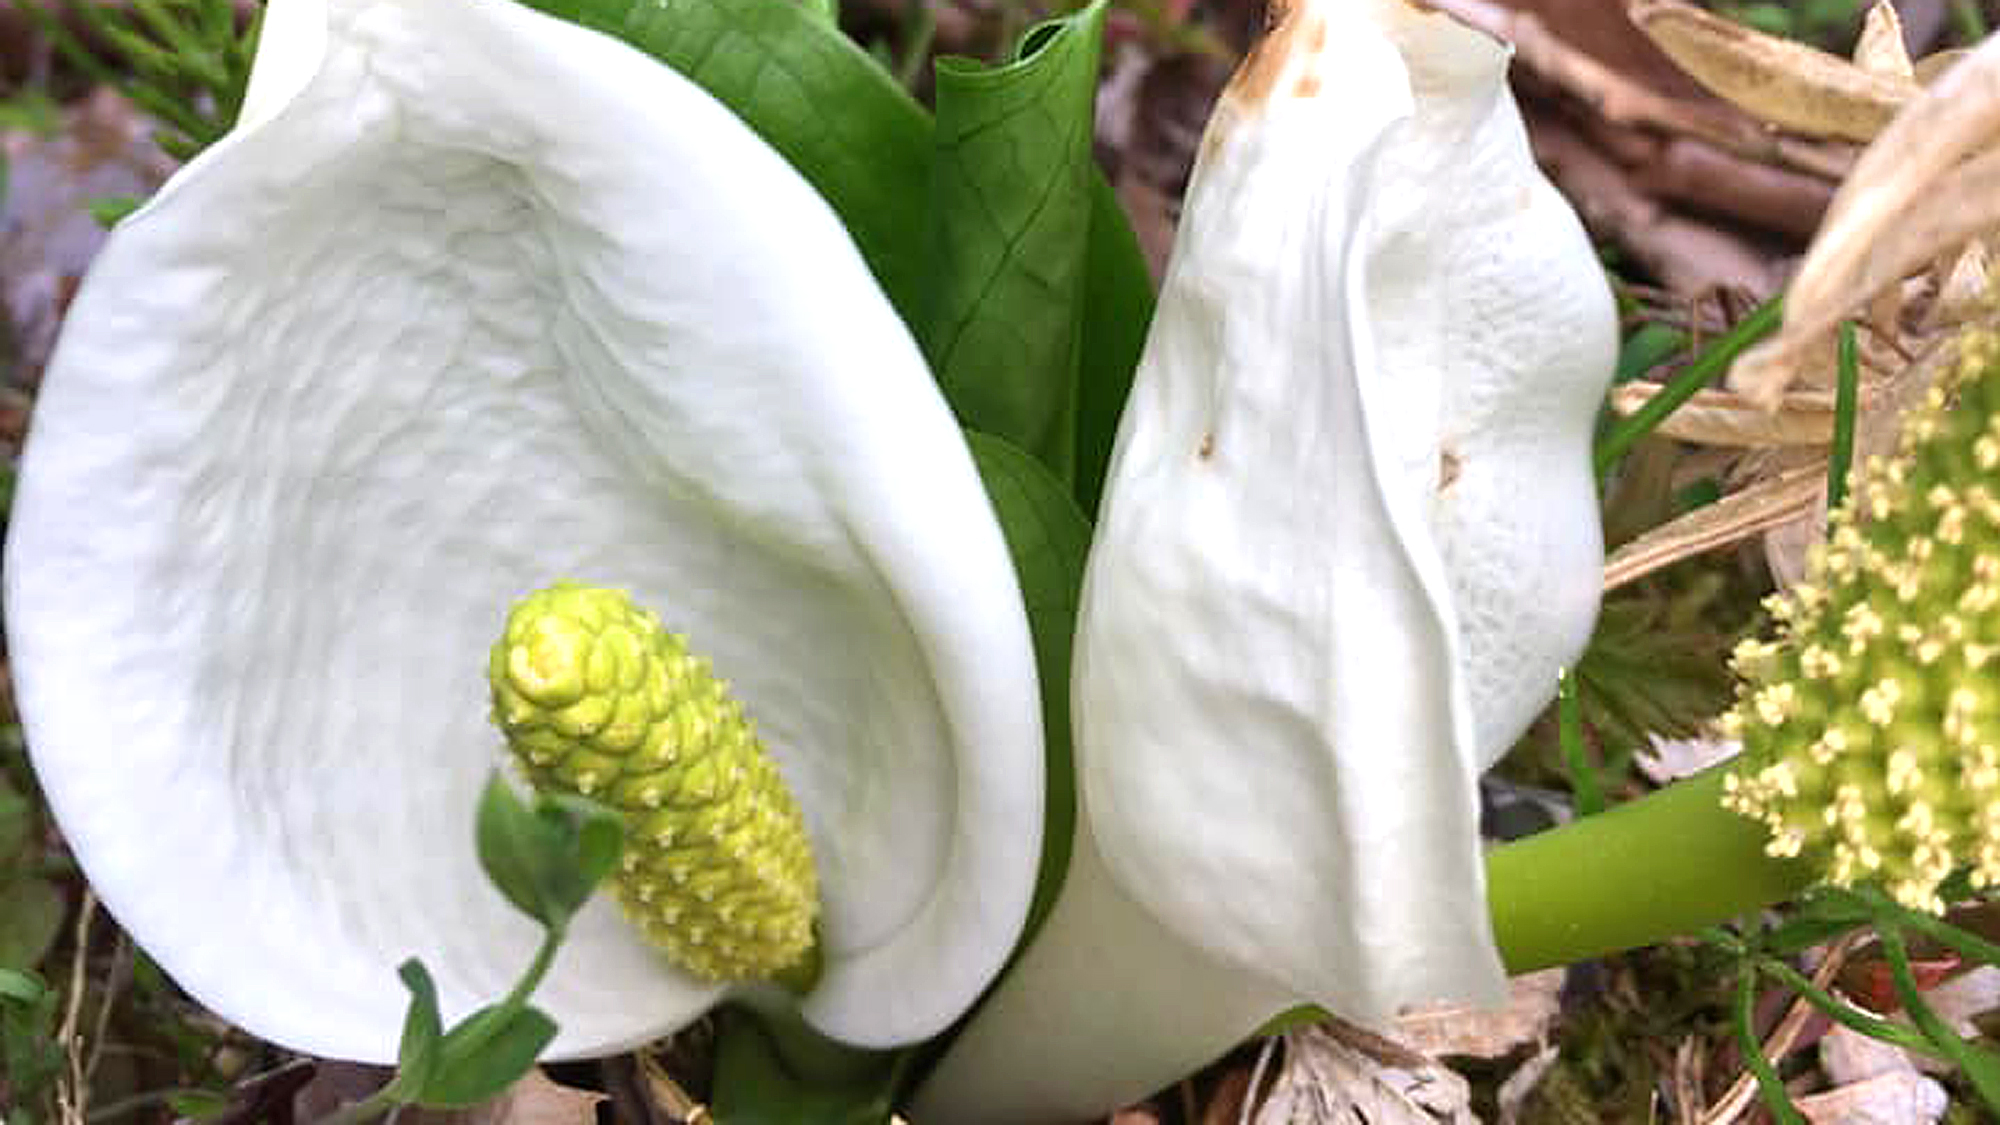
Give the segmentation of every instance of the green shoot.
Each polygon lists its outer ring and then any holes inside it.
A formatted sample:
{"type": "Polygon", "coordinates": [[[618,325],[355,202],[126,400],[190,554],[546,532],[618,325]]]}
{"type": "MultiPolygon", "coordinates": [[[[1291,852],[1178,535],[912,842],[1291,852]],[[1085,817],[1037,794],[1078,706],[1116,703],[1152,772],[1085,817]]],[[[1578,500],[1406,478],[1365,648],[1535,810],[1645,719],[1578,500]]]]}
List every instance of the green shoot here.
{"type": "Polygon", "coordinates": [[[539,795],[531,808],[496,773],[482,795],[477,822],[478,854],[488,877],[509,901],[544,926],[544,938],[526,971],[504,999],[476,1011],[446,1031],[443,1027],[435,984],[421,960],[406,960],[397,971],[411,995],[402,1033],[396,1074],[383,1089],[325,1119],[331,1125],[361,1125],[403,1105],[459,1109],[494,1098],[526,1073],[557,1032],[556,1022],[527,1001],[545,976],[575,914],[617,863],[623,840],[623,820],[616,812],[574,797],[539,795]]]}

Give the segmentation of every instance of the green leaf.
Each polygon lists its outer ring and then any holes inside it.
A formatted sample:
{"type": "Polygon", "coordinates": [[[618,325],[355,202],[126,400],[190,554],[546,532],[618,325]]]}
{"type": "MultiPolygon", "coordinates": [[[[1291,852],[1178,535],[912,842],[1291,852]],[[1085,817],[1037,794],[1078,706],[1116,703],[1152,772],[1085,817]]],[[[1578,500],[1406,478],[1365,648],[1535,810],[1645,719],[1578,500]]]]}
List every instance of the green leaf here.
{"type": "Polygon", "coordinates": [[[1105,6],[1102,0],[1073,15],[1044,23],[1024,36],[1019,58],[991,69],[967,59],[942,59],[936,66],[935,160],[930,211],[932,278],[920,337],[943,389],[966,426],[1002,437],[1031,452],[1065,480],[1074,479],[1077,383],[1092,184],[1092,113],[1105,6]]]}
{"type": "Polygon", "coordinates": [[[604,878],[611,874],[623,852],[624,842],[624,820],[618,812],[606,806],[572,794],[553,793],[540,796],[537,814],[554,821],[568,841],[566,859],[574,884],[567,888],[567,897],[574,901],[569,910],[578,909],[604,878]]]}
{"type": "Polygon", "coordinates": [[[1069,686],[1073,636],[1091,527],[1060,481],[1046,467],[1003,439],[967,430],[967,440],[1005,536],[1027,607],[1042,695],[1046,759],[1044,837],[1037,885],[1024,934],[1017,948],[1025,948],[1053,904],[1070,858],[1076,803],[1069,716],[1069,686]]]}
{"type": "Polygon", "coordinates": [[[399,966],[398,974],[411,994],[398,1049],[398,1071],[392,1084],[399,1092],[423,1090],[436,1074],[443,1031],[434,981],[420,960],[411,957],[399,966]]]}
{"type": "Polygon", "coordinates": [[[732,1008],[722,1013],[713,1084],[713,1108],[718,1125],[796,1125],[807,1121],[815,1125],[883,1125],[890,1120],[892,1095],[898,1070],[892,1067],[847,1083],[812,1082],[795,1075],[784,1065],[772,1040],[752,1015],[732,1008]]]}
{"type": "Polygon", "coordinates": [[[13,1105],[25,1109],[34,1104],[61,1069],[64,1057],[56,1036],[57,1010],[60,994],[34,973],[0,969],[0,1074],[5,1074],[13,1105]]]}
{"type": "Polygon", "coordinates": [[[555,931],[563,928],[615,863],[622,845],[622,823],[616,813],[575,796],[539,795],[532,809],[523,803],[497,772],[482,793],[476,820],[476,847],[482,865],[491,881],[516,907],[555,931]]]}
{"type": "Polygon", "coordinates": [[[0,964],[28,967],[39,963],[53,945],[60,930],[66,909],[64,897],[54,885],[42,878],[26,874],[10,879],[0,879],[0,964]]]}
{"type": "MultiPolygon", "coordinates": [[[[677,69],[727,106],[787,159],[833,207],[906,324],[920,335],[931,282],[929,205],[934,150],[931,119],[876,61],[830,26],[810,5],[774,0],[522,0],[538,10],[611,35],[677,69]]],[[[1092,171],[1076,414],[1075,493],[1087,512],[1095,508],[1118,419],[1151,315],[1153,290],[1136,238],[1105,181],[1092,171]]]]}
{"type": "Polygon", "coordinates": [[[927,252],[923,205],[930,177],[931,138],[929,117],[876,62],[834,29],[813,5],[777,0],[523,0],[538,10],[608,34],[675,68],[730,108],[813,184],[841,218],[906,324],[916,322],[924,291],[927,252]]]}
{"type": "Polygon", "coordinates": [[[86,206],[93,219],[101,227],[108,230],[138,209],[145,202],[140,197],[129,195],[111,195],[88,200],[86,206]]]}
{"type": "Polygon", "coordinates": [[[31,802],[4,779],[0,777],[0,872],[21,864],[27,857],[35,826],[35,818],[31,802]]]}
{"type": "Polygon", "coordinates": [[[197,1120],[220,1116],[232,1108],[233,1103],[229,1096],[215,1091],[190,1089],[168,1092],[164,1099],[168,1107],[177,1117],[197,1120]]]}
{"type": "Polygon", "coordinates": [[[0,967],[0,999],[28,1005],[38,1002],[49,990],[47,985],[35,972],[0,967]]]}
{"type": "Polygon", "coordinates": [[[504,1003],[483,1008],[449,1031],[440,1045],[437,1071],[412,1100],[430,1108],[462,1108],[492,1099],[525,1074],[558,1031],[554,1020],[534,1007],[512,1007],[504,1003]]]}
{"type": "Polygon", "coordinates": [[[1095,517],[1122,412],[1147,335],[1155,303],[1152,281],[1138,240],[1104,177],[1093,176],[1093,202],[1080,365],[1075,495],[1085,514],[1095,517]]]}
{"type": "Polygon", "coordinates": [[[550,839],[545,824],[524,805],[504,779],[496,771],[482,793],[476,816],[476,849],[484,872],[497,889],[522,912],[546,925],[560,925],[563,916],[549,899],[549,889],[554,881],[552,853],[560,844],[550,839]]]}

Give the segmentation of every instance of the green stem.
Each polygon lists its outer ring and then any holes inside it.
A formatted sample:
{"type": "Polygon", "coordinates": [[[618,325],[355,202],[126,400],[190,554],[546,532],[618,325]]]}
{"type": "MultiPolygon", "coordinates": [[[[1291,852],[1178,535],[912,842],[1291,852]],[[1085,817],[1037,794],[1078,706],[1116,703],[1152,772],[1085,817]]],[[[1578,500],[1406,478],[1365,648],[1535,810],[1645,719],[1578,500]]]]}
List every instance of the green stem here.
{"type": "Polygon", "coordinates": [[[1877,931],[1898,996],[1911,1020],[1957,1067],[1973,1085],[1977,1094],[1988,1108],[2000,1107],[2000,1062],[1976,1044],[1962,1039],[1922,998],[1910,964],[1906,945],[1899,927],[1893,923],[1878,923],[1877,931]]]}
{"type": "Polygon", "coordinates": [[[546,925],[544,938],[528,968],[512,990],[501,1002],[501,1008],[510,1013],[524,1007],[527,1001],[546,975],[558,950],[566,936],[566,924],[546,925]]]}
{"type": "Polygon", "coordinates": [[[1739,975],[1734,1024],[1746,1065],[1755,1077],[1760,1093],[1773,1117],[1784,1125],[1804,1125],[1803,1119],[1788,1097],[1781,1079],[1756,1036],[1754,1024],[1755,988],[1756,973],[1746,964],[1739,975]]]}
{"type": "Polygon", "coordinates": [[[1575,669],[1566,669],[1560,674],[1558,692],[1558,722],[1559,740],[1570,776],[1579,816],[1590,816],[1604,810],[1605,802],[1596,771],[1589,758],[1583,742],[1581,706],[1575,669]]]}
{"type": "Polygon", "coordinates": [[[1786,987],[1806,999],[1830,1018],[1857,1032],[1904,1049],[1939,1057],[1942,1052],[1925,1037],[1902,1025],[1870,1015],[1843,1001],[1815,985],[1812,980],[1782,961],[1774,958],[1760,958],[1755,962],[1757,970],[1773,977],[1786,987]]]}
{"type": "Polygon", "coordinates": [[[1486,859],[1489,910],[1503,961],[1515,973],[1583,960],[1663,940],[1793,897],[1813,881],[1817,871],[1804,861],[1772,859],[1764,854],[1765,832],[1759,824],[1721,808],[1723,767],[1717,767],[1654,793],[1553,830],[1490,850],[1486,859]]]}

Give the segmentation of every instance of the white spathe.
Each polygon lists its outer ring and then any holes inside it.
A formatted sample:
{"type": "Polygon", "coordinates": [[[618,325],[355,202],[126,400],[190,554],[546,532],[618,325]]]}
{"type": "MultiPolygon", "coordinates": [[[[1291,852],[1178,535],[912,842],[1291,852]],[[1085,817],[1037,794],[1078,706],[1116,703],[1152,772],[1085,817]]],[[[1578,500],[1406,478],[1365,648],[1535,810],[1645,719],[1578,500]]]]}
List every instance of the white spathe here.
{"type": "Polygon", "coordinates": [[[1189,1073],[1289,1005],[1308,1002],[1378,1027],[1408,1003],[1499,998],[1505,978],[1488,923],[1477,821],[1476,777],[1524,730],[1585,644],[1596,612],[1602,551],[1589,458],[1590,427],[1616,357],[1615,312],[1607,285],[1576,217],[1536,169],[1505,81],[1507,50],[1483,35],[1399,0],[1299,0],[1237,74],[1209,122],[1150,339],[1124,416],[1082,599],[1072,691],[1082,815],[1070,878],[1049,922],[918,1098],[915,1120],[1042,1123],[1096,1115],[1189,1073]]]}
{"type": "MultiPolygon", "coordinates": [[[[693,84],[618,42],[500,0],[272,0],[243,125],[185,169],[113,235],[78,296],[43,389],[21,474],[6,559],[7,632],[33,761],[69,842],[109,910],[192,995],[256,1034],[305,1052],[378,1062],[392,1059],[406,996],[393,969],[414,954],[436,973],[448,1019],[503,993],[526,965],[539,935],[480,875],[471,841],[476,793],[503,753],[486,716],[485,656],[513,598],[559,577],[622,586],[692,640],[743,698],[804,809],[823,887],[824,977],[800,1010],[823,1033],[864,1046],[916,1041],[946,1027],[989,982],[1019,934],[1038,861],[1043,749],[1029,630],[1005,546],[964,443],[917,350],[830,209],[782,159],[693,84]]],[[[607,1053],[682,1025],[724,993],[671,967],[602,899],[585,909],[535,1001],[562,1023],[555,1054],[607,1053]]]]}

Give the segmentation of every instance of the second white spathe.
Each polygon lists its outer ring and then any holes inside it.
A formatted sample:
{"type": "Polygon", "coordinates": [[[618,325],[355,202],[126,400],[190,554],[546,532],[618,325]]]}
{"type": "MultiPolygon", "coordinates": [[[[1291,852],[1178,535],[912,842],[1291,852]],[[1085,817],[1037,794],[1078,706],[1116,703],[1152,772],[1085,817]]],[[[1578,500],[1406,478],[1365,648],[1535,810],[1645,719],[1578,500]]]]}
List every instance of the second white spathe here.
{"type": "Polygon", "coordinates": [[[1084,589],[1072,690],[1081,811],[1071,876],[1048,923],[918,1096],[914,1118],[971,1124],[1064,1122],[1103,1113],[1193,1071],[1290,1005],[1309,1003],[1378,1026],[1407,1003],[1498,998],[1505,978],[1486,918],[1475,781],[1553,695],[1560,669],[1580,655],[1595,616],[1602,548],[1589,457],[1590,429],[1616,354],[1616,322],[1608,288],[1580,224],[1536,168],[1505,80],[1507,50],[1481,34],[1397,0],[1299,0],[1239,71],[1208,125],[1155,321],[1124,418],[1084,589]]]}

